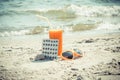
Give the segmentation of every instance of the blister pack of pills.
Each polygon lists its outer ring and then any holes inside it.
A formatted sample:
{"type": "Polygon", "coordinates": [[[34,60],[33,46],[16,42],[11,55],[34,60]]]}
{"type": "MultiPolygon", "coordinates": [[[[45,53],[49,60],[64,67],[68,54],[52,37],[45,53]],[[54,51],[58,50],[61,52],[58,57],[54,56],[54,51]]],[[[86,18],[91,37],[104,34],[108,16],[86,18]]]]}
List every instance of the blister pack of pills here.
{"type": "Polygon", "coordinates": [[[42,52],[44,55],[46,59],[51,59],[51,60],[59,58],[58,57],[58,48],[59,40],[57,39],[43,39],[42,46],[42,52]]]}

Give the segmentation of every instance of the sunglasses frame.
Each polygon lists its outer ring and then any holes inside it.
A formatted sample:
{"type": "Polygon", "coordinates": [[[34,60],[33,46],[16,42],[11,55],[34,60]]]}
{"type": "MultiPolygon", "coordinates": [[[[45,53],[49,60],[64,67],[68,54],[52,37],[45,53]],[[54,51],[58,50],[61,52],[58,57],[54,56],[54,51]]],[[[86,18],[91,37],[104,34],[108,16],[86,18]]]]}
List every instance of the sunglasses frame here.
{"type": "Polygon", "coordinates": [[[67,52],[71,52],[73,54],[73,58],[71,59],[68,58],[63,56],[62,54],[65,52],[62,53],[60,57],[64,60],[72,60],[78,57],[82,57],[84,55],[77,53],[77,52],[73,50],[68,50],[70,51],[64,51],[67,52]]]}

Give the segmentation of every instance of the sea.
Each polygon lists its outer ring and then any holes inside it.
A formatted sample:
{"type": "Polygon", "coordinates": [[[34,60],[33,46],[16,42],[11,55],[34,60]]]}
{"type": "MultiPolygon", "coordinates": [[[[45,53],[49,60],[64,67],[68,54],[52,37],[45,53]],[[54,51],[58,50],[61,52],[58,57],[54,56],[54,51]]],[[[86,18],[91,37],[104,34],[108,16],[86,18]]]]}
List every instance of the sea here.
{"type": "Polygon", "coordinates": [[[105,33],[116,32],[120,33],[120,0],[0,0],[0,37],[8,37],[15,36],[19,37],[20,36],[28,36],[41,35],[48,34],[49,30],[52,29],[61,29],[65,32],[63,33],[74,34],[72,33],[82,34],[87,32],[89,33],[90,32],[95,34],[98,33],[105,33]]]}

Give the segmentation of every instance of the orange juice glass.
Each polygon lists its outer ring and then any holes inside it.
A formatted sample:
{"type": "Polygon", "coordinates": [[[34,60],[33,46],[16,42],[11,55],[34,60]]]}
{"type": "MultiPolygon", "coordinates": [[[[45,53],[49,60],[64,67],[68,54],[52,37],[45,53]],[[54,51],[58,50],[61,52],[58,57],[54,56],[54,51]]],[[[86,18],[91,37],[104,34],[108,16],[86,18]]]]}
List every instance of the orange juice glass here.
{"type": "Polygon", "coordinates": [[[49,38],[52,39],[58,39],[59,40],[58,51],[58,55],[59,57],[62,53],[62,36],[63,30],[49,30],[49,38]]]}

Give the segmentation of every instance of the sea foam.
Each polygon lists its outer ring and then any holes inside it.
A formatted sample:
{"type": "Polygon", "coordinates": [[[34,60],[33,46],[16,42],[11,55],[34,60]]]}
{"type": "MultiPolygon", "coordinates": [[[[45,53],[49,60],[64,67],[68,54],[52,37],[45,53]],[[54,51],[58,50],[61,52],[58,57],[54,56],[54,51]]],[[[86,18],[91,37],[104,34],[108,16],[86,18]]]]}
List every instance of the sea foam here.
{"type": "Polygon", "coordinates": [[[45,9],[36,8],[34,9],[30,8],[32,9],[18,9],[20,10],[16,9],[9,9],[8,11],[4,11],[0,12],[2,16],[2,12],[4,15],[7,14],[5,15],[12,14],[10,15],[14,14],[12,15],[19,14],[36,14],[34,15],[39,14],[43,14],[55,16],[59,16],[60,15],[69,17],[73,15],[87,17],[93,17],[110,16],[108,17],[116,16],[120,16],[120,6],[90,6],[82,5],[80,6],[72,4],[67,6],[57,8],[45,9]]]}

